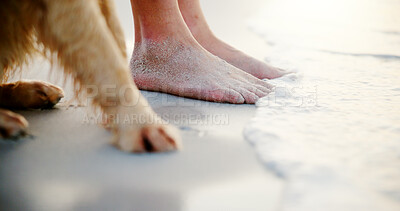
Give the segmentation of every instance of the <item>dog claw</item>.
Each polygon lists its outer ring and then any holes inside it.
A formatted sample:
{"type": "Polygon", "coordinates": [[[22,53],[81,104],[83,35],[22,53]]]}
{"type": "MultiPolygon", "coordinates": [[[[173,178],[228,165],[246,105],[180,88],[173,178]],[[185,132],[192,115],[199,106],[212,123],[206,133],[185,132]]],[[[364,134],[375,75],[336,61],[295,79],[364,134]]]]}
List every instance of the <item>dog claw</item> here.
{"type": "Polygon", "coordinates": [[[118,148],[124,151],[137,153],[156,152],[162,152],[175,151],[181,149],[181,143],[178,130],[172,126],[168,125],[148,125],[138,130],[133,130],[129,132],[126,131],[119,135],[117,139],[114,143],[118,148]]]}

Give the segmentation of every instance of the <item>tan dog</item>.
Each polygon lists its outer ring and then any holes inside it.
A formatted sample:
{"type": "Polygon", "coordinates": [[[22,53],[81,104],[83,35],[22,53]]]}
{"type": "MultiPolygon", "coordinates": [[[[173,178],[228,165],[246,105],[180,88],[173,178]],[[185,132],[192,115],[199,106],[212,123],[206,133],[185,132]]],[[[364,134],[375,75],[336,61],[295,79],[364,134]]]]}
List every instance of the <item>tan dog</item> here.
{"type": "MultiPolygon", "coordinates": [[[[4,84],[10,74],[15,73],[15,69],[26,63],[31,56],[38,52],[50,58],[57,56],[57,61],[64,69],[64,73],[72,77],[78,90],[87,85],[95,86],[99,92],[93,97],[93,104],[97,107],[106,115],[118,116],[121,120],[126,116],[136,116],[135,121],[128,122],[116,121],[112,123],[114,135],[112,143],[122,150],[133,152],[160,151],[169,151],[179,148],[179,136],[175,128],[164,123],[153,111],[137,89],[129,72],[123,34],[117,18],[112,0],[5,0],[0,4],[0,107],[7,108],[48,108],[54,106],[63,96],[63,92],[60,88],[50,84],[38,81],[22,81],[14,83],[4,84]],[[111,85],[116,89],[115,93],[110,97],[106,91],[111,85]]],[[[28,124],[22,116],[8,110],[0,109],[0,138],[17,138],[24,134],[28,124]]]]}

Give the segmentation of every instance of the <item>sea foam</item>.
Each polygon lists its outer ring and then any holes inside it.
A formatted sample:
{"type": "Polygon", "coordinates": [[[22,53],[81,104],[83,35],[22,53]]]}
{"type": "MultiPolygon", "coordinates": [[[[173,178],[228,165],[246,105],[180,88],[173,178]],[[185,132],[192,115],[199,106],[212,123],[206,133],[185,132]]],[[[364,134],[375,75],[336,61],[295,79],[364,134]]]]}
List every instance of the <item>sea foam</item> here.
{"type": "MultiPolygon", "coordinates": [[[[249,22],[251,29],[267,41],[274,44],[269,46],[270,52],[269,61],[276,65],[290,70],[294,68],[299,72],[270,81],[276,85],[275,91],[257,102],[257,114],[244,130],[244,136],[255,147],[260,159],[270,171],[288,182],[283,197],[282,210],[400,210],[400,58],[400,36],[396,33],[382,33],[381,31],[398,31],[393,21],[400,24],[395,12],[390,13],[392,7],[400,9],[400,3],[386,0],[387,11],[371,11],[370,15],[387,21],[364,23],[367,19],[348,20],[347,24],[330,18],[312,19],[312,15],[301,16],[303,11],[300,7],[297,14],[277,13],[295,2],[288,0],[283,1],[271,1],[260,14],[253,17],[249,22]],[[368,42],[363,47],[359,42],[367,37],[368,42]]],[[[339,9],[355,3],[354,18],[360,12],[369,8],[357,0],[350,1],[331,1],[333,9],[335,4],[339,9]]],[[[304,0],[300,4],[317,3],[311,0],[304,0]]],[[[373,5],[377,4],[384,8],[378,1],[371,1],[373,5]]]]}

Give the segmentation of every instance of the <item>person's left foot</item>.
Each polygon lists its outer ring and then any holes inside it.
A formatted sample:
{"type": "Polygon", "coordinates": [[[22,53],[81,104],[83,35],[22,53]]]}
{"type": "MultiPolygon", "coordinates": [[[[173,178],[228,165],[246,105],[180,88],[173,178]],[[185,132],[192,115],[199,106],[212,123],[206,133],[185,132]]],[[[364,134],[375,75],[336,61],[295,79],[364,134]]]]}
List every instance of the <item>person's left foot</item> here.
{"type": "Polygon", "coordinates": [[[202,48],[196,41],[188,41],[179,37],[181,35],[175,35],[173,40],[171,37],[163,41],[158,41],[146,39],[135,44],[135,48],[133,53],[130,66],[135,82],[139,89],[146,90],[163,92],[180,96],[215,102],[221,102],[241,104],[243,103],[254,104],[258,99],[267,95],[272,91],[273,86],[267,82],[259,79],[231,65],[202,48]]]}

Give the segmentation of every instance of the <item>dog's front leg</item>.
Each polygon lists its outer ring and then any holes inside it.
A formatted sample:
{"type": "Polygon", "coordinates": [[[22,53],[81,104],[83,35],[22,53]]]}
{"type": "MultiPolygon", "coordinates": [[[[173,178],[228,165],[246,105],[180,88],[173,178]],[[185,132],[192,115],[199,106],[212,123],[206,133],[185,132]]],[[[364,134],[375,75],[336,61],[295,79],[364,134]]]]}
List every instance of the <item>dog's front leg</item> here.
{"type": "Polygon", "coordinates": [[[113,0],[99,0],[99,4],[103,15],[106,21],[107,25],[111,32],[120,50],[123,55],[124,59],[128,60],[127,59],[125,39],[122,28],[118,19],[115,7],[113,0]]]}
{"type": "Polygon", "coordinates": [[[134,84],[132,77],[129,73],[128,65],[123,56],[111,32],[103,18],[98,4],[94,1],[70,0],[46,0],[46,17],[39,27],[39,40],[53,52],[57,53],[60,64],[64,66],[65,72],[73,76],[74,80],[82,86],[88,86],[97,90],[97,94],[93,95],[93,103],[99,106],[104,113],[116,121],[112,121],[115,127],[115,136],[113,143],[122,150],[134,152],[159,151],[170,151],[179,148],[179,136],[177,130],[173,127],[164,123],[153,111],[134,84]]]}

